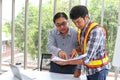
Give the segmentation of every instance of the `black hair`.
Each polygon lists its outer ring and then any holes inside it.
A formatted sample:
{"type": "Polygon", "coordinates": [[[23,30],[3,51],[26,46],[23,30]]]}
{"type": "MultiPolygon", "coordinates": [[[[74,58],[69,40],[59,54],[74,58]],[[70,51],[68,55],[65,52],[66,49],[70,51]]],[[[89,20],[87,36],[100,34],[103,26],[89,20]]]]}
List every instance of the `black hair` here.
{"type": "Polygon", "coordinates": [[[68,16],[63,12],[58,12],[58,14],[57,12],[53,18],[53,22],[55,23],[55,20],[61,17],[63,17],[68,20],[68,16]]]}
{"type": "Polygon", "coordinates": [[[70,18],[74,20],[75,19],[79,18],[80,17],[84,18],[88,13],[88,8],[87,10],[86,6],[78,5],[76,6],[74,6],[71,10],[69,16],[70,14],[70,18]]]}

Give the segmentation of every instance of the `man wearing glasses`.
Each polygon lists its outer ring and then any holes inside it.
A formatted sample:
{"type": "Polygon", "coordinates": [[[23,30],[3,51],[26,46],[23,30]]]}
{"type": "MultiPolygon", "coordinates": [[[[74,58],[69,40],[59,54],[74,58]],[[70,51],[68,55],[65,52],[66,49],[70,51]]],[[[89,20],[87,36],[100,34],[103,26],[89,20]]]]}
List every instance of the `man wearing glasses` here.
{"type": "MultiPolygon", "coordinates": [[[[78,46],[77,37],[77,31],[69,26],[68,19],[67,15],[63,12],[58,12],[58,14],[57,12],[53,18],[53,21],[55,25],[55,26],[49,33],[49,35],[47,45],[48,52],[52,54],[53,56],[57,56],[63,59],[67,59],[72,58],[76,56],[76,54],[71,54],[72,49],[73,49],[78,46]]],[[[55,63],[51,61],[50,66],[50,72],[62,73],[67,74],[73,74],[76,67],[76,65],[68,65],[62,66],[55,63]]]]}

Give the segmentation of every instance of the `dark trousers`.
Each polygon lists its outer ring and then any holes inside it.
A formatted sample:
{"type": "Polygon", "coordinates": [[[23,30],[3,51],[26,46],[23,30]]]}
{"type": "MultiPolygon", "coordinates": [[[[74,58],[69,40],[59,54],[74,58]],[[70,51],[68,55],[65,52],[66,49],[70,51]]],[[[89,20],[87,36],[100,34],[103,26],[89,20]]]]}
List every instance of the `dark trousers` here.
{"type": "Polygon", "coordinates": [[[108,72],[109,70],[108,69],[104,69],[104,70],[99,71],[101,72],[96,72],[96,74],[87,76],[87,80],[106,80],[107,74],[108,76],[108,72]]]}
{"type": "Polygon", "coordinates": [[[60,73],[67,74],[73,74],[75,69],[76,69],[76,65],[66,65],[62,66],[64,65],[59,65],[51,61],[50,66],[50,72],[60,73]]]}

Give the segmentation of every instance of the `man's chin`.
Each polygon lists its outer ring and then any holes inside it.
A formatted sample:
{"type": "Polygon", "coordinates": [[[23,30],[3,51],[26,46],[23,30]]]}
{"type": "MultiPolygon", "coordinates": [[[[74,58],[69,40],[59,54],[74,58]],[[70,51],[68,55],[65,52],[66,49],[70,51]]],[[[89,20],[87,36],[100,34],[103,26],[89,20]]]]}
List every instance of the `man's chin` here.
{"type": "Polygon", "coordinates": [[[63,31],[61,31],[61,34],[67,34],[63,31]]]}

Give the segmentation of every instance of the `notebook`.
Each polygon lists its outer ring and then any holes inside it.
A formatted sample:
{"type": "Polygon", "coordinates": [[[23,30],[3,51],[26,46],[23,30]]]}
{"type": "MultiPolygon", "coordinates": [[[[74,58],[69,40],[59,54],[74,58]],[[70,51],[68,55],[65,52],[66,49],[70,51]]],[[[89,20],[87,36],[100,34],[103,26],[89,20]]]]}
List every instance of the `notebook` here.
{"type": "Polygon", "coordinates": [[[34,80],[34,79],[24,74],[20,73],[19,68],[14,65],[10,64],[10,67],[12,72],[14,76],[14,78],[17,78],[19,80],[34,80]]]}

